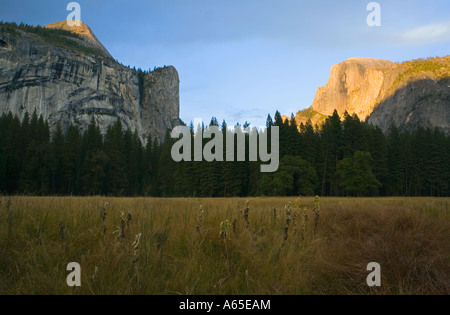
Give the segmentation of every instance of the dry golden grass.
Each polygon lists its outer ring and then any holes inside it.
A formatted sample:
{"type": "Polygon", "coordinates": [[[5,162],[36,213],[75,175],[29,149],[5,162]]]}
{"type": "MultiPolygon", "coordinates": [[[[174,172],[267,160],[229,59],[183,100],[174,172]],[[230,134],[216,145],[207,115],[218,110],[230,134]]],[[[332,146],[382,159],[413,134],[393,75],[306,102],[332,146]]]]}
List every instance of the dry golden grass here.
{"type": "Polygon", "coordinates": [[[293,198],[251,198],[246,211],[246,199],[181,199],[109,198],[104,197],[74,198],[2,197],[0,201],[0,294],[247,294],[450,294],[450,213],[448,207],[450,199],[414,198],[352,199],[325,198],[321,200],[318,228],[314,229],[314,198],[300,198],[296,207],[293,198]],[[371,262],[379,262],[382,269],[382,287],[370,288],[366,285],[367,264],[371,262]],[[69,288],[66,283],[68,262],[79,262],[82,269],[82,287],[69,288]],[[285,205],[292,201],[289,224],[285,205]]]}

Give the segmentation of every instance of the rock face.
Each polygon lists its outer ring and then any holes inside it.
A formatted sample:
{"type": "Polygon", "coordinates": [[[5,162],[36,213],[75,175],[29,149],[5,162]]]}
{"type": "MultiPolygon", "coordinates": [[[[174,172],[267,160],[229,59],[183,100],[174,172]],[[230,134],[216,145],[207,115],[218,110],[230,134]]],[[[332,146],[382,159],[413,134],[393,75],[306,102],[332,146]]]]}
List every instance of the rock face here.
{"type": "Polygon", "coordinates": [[[332,67],[330,77],[326,86],[319,88],[312,107],[297,114],[297,123],[305,122],[309,119],[314,123],[320,123],[326,117],[332,115],[335,109],[342,116],[346,111],[350,114],[357,114],[361,120],[365,120],[380,127],[383,131],[387,131],[392,124],[404,129],[412,130],[420,126],[432,128],[437,127],[450,133],[450,56],[441,58],[433,58],[402,63],[395,63],[385,60],[362,58],[353,58],[332,67]]]}
{"type": "Polygon", "coordinates": [[[345,111],[357,114],[361,119],[365,119],[372,112],[373,108],[385,82],[385,77],[384,73],[388,67],[392,65],[391,61],[363,58],[352,58],[342,63],[332,67],[330,77],[326,86],[318,89],[313,105],[314,110],[325,115],[332,115],[335,108],[341,116],[345,111]]]}
{"type": "Polygon", "coordinates": [[[388,130],[392,125],[399,126],[403,129],[411,131],[420,126],[431,129],[438,128],[450,135],[450,78],[436,81],[429,79],[425,79],[414,81],[399,89],[393,95],[382,102],[377,106],[369,117],[368,122],[380,127],[384,131],[388,130]]]}
{"type": "Polygon", "coordinates": [[[108,127],[119,119],[125,129],[136,131],[144,144],[149,137],[163,139],[167,130],[180,124],[179,113],[179,79],[176,69],[172,67],[159,68],[149,73],[141,73],[123,66],[108,57],[110,55],[87,26],[78,31],[88,32],[93,40],[86,42],[86,47],[97,48],[105,57],[50,44],[35,34],[18,30],[19,35],[4,32],[0,33],[0,114],[10,112],[22,118],[26,112],[31,114],[35,111],[49,122],[52,129],[59,123],[65,131],[72,124],[78,125],[81,131],[85,131],[93,116],[104,134],[108,127]]]}
{"type": "Polygon", "coordinates": [[[143,82],[141,82],[143,91],[141,100],[142,106],[142,120],[144,123],[144,128],[155,133],[159,134],[159,139],[163,139],[165,134],[160,132],[174,127],[183,123],[179,120],[179,77],[175,67],[166,67],[155,70],[144,76],[143,82]]]}

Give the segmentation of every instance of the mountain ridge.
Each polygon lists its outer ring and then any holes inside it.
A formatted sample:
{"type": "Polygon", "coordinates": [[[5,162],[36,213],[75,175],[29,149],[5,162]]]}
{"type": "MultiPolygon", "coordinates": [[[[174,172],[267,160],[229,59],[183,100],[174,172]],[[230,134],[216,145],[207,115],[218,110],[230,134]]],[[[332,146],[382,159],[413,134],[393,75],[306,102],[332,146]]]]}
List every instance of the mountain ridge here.
{"type": "Polygon", "coordinates": [[[411,130],[420,126],[430,128],[439,128],[450,134],[450,89],[445,90],[446,80],[450,78],[450,56],[420,59],[398,63],[386,60],[368,58],[354,57],[333,66],[331,70],[329,79],[326,85],[318,88],[313,104],[310,108],[298,112],[295,117],[298,125],[310,121],[314,124],[320,124],[336,110],[341,117],[347,112],[352,115],[357,114],[360,119],[378,126],[386,132],[392,124],[400,128],[411,130]],[[409,91],[409,95],[401,97],[398,91],[402,89],[409,91]],[[432,97],[434,89],[439,97],[432,97]],[[397,113],[391,116],[390,113],[397,113]],[[411,116],[416,118],[411,120],[411,116]]]}
{"type": "Polygon", "coordinates": [[[111,54],[108,51],[98,39],[94,33],[88,25],[81,21],[73,21],[80,24],[79,26],[75,25],[69,26],[67,21],[56,22],[47,25],[43,28],[50,29],[57,29],[66,30],[79,35],[83,37],[84,43],[82,44],[89,46],[102,52],[106,57],[113,58],[111,54]]]}

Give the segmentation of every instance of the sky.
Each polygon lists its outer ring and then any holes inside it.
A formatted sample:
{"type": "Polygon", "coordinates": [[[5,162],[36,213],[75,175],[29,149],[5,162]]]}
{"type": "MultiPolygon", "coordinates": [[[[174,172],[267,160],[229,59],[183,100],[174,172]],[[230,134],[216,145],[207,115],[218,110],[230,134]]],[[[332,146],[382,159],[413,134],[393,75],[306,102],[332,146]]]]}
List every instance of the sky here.
{"type": "MultiPolygon", "coordinates": [[[[317,0],[313,1],[285,0],[78,0],[81,7],[81,20],[88,25],[114,58],[123,64],[147,70],[156,66],[173,65],[178,71],[180,78],[180,116],[185,123],[200,119],[209,122],[214,115],[221,123],[224,119],[229,126],[248,121],[254,127],[264,126],[268,114],[274,115],[276,109],[284,116],[312,106],[317,88],[327,83],[332,65],[353,57],[364,57],[384,59],[398,62],[421,58],[448,55],[450,50],[450,0],[391,0],[377,1],[380,5],[381,26],[370,27],[367,23],[369,0],[317,0]]],[[[70,12],[66,10],[70,1],[54,0],[0,0],[0,20],[35,25],[45,25],[66,19],[70,12]]]]}

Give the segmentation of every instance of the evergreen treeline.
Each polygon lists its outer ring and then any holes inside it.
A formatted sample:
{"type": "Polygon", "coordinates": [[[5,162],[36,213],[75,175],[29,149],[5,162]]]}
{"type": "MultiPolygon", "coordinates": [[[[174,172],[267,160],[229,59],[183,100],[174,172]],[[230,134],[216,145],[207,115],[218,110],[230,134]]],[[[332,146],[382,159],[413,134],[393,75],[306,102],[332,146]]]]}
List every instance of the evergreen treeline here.
{"type": "MultiPolygon", "coordinates": [[[[437,130],[433,131],[420,128],[411,133],[392,127],[387,136],[378,128],[360,121],[358,117],[346,114],[342,121],[336,111],[319,129],[309,124],[297,126],[294,117],[284,121],[278,111],[272,119],[269,114],[267,126],[278,126],[280,133],[280,164],[277,173],[260,173],[261,162],[248,162],[248,149],[246,162],[174,162],[171,157],[172,145],[179,139],[171,139],[168,132],[162,143],[150,140],[144,148],[137,134],[130,131],[123,131],[120,121],[109,127],[104,137],[93,120],[83,135],[76,126],[71,126],[65,135],[59,127],[52,135],[47,122],[35,115],[26,115],[22,121],[11,114],[0,116],[0,192],[5,194],[50,195],[81,195],[214,197],[290,195],[355,196],[450,196],[450,137],[437,130]]],[[[221,128],[225,139],[227,124],[223,122],[221,128]]],[[[210,125],[219,126],[217,119],[213,118],[210,125]]],[[[190,124],[191,137],[194,138],[194,127],[190,124]]],[[[206,126],[201,126],[197,132],[204,130],[206,126]]],[[[211,140],[203,139],[203,145],[211,140]]]]}

